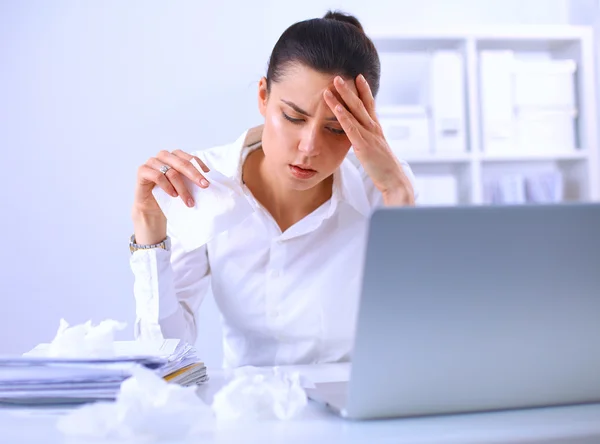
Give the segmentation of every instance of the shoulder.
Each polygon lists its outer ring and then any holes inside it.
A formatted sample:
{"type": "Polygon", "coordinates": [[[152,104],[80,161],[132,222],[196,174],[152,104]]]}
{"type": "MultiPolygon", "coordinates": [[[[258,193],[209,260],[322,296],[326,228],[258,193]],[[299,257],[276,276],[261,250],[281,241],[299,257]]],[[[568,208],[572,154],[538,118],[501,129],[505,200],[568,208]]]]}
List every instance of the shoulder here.
{"type": "Polygon", "coordinates": [[[238,139],[229,143],[214,146],[194,151],[189,154],[196,156],[202,160],[211,170],[214,169],[227,176],[232,176],[236,173],[242,151],[242,142],[238,139]]]}
{"type": "Polygon", "coordinates": [[[241,166],[242,157],[246,149],[250,149],[254,146],[261,143],[262,135],[263,125],[259,125],[248,129],[241,134],[237,139],[229,143],[195,151],[189,154],[195,155],[200,158],[211,170],[214,169],[227,176],[232,177],[237,175],[241,166]]]}

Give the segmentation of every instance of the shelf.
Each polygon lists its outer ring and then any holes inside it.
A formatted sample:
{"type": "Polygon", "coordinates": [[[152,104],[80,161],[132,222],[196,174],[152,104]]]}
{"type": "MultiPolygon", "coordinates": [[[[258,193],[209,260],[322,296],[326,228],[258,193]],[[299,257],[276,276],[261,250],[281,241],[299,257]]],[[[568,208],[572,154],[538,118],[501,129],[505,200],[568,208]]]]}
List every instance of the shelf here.
{"type": "Polygon", "coordinates": [[[457,42],[467,39],[494,41],[516,41],[520,40],[557,42],[578,40],[592,34],[589,28],[585,26],[559,25],[503,25],[501,26],[469,27],[454,28],[438,27],[429,29],[421,28],[383,29],[379,28],[367,33],[373,41],[390,40],[408,40],[435,43],[446,45],[450,42],[457,42]]]}
{"type": "Polygon", "coordinates": [[[481,159],[484,162],[525,162],[548,161],[568,161],[585,160],[589,157],[587,151],[579,150],[578,151],[566,152],[545,153],[541,152],[537,153],[509,153],[505,154],[493,153],[481,153],[481,159]]]}
{"type": "Polygon", "coordinates": [[[428,105],[429,96],[420,90],[430,69],[432,52],[438,50],[454,50],[463,57],[464,65],[462,80],[465,88],[466,121],[465,138],[469,152],[449,153],[418,151],[418,145],[399,144],[395,147],[390,143],[393,151],[412,166],[416,175],[454,175],[460,182],[461,202],[480,204],[483,200],[485,181],[491,177],[514,173],[526,175],[558,170],[565,175],[570,195],[574,200],[581,199],[600,201],[600,162],[597,102],[589,97],[597,97],[596,74],[594,68],[595,58],[594,37],[591,28],[567,25],[493,25],[487,26],[436,27],[379,27],[367,31],[380,53],[382,61],[382,84],[379,104],[406,103],[428,105]],[[575,60],[577,64],[575,93],[579,114],[576,121],[577,140],[582,148],[566,152],[567,146],[561,145],[562,151],[552,151],[552,146],[546,146],[547,152],[534,152],[543,146],[523,145],[524,151],[515,146],[508,152],[497,151],[489,153],[485,151],[484,124],[481,92],[480,51],[489,49],[512,50],[519,59],[538,59],[575,60]]]}
{"type": "Polygon", "coordinates": [[[381,36],[372,40],[380,53],[413,52],[425,52],[437,50],[457,50],[464,42],[459,38],[449,38],[430,36],[432,37],[425,36],[410,38],[397,37],[391,36],[381,36]]]}
{"type": "Polygon", "coordinates": [[[462,29],[455,28],[417,29],[405,28],[401,30],[379,30],[368,33],[380,52],[425,51],[461,48],[467,40],[474,40],[479,50],[488,49],[511,49],[519,51],[549,51],[559,50],[579,42],[583,39],[592,39],[593,35],[590,29],[581,26],[561,25],[507,25],[505,26],[468,27],[462,29]]]}
{"type": "Polygon", "coordinates": [[[414,153],[412,154],[408,153],[404,155],[400,158],[411,164],[442,164],[463,163],[467,163],[471,161],[472,157],[470,152],[459,152],[455,153],[436,153],[426,154],[428,153],[418,154],[414,153]]]}

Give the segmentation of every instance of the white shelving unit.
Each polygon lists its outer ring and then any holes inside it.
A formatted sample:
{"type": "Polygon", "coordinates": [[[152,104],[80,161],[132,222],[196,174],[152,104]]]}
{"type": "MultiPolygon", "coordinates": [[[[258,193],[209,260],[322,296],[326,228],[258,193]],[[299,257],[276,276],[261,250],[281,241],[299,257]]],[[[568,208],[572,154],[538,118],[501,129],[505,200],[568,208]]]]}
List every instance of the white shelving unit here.
{"type": "Polygon", "coordinates": [[[411,96],[415,86],[415,79],[422,77],[426,59],[433,50],[457,50],[463,56],[467,133],[467,152],[419,154],[406,153],[403,158],[408,161],[417,176],[421,174],[453,174],[458,180],[458,204],[484,204],[484,184],[488,178],[505,172],[560,171],[564,179],[564,201],[600,201],[599,163],[600,150],[597,124],[595,63],[594,36],[591,28],[568,26],[521,26],[513,26],[461,29],[430,32],[423,30],[411,31],[407,30],[367,32],[373,40],[382,58],[382,86],[378,99],[378,105],[383,101],[388,105],[414,105],[416,98],[411,96]],[[537,152],[524,149],[518,152],[494,153],[485,151],[482,134],[482,102],[480,96],[480,74],[479,55],[482,50],[509,50],[522,54],[544,53],[553,59],[573,59],[577,65],[575,79],[578,114],[576,128],[579,144],[576,150],[560,152],[537,152]],[[404,90],[400,94],[396,87],[404,90]],[[404,71],[405,65],[409,72],[404,71]]]}

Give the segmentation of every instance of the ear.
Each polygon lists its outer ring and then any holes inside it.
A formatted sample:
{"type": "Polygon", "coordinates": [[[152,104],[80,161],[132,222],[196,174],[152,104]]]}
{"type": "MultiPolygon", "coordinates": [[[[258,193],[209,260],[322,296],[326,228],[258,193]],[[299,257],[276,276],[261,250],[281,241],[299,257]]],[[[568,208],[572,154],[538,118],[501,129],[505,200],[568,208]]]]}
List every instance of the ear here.
{"type": "Polygon", "coordinates": [[[259,82],[258,91],[258,105],[260,113],[264,118],[266,115],[266,111],[268,99],[267,82],[266,77],[262,77],[259,82]]]}

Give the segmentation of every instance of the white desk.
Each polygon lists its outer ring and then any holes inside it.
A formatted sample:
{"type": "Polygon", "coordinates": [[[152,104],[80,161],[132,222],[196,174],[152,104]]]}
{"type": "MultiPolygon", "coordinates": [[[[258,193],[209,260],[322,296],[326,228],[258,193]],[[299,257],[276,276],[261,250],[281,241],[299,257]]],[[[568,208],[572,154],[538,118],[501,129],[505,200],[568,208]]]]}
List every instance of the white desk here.
{"type": "MultiPolygon", "coordinates": [[[[290,422],[268,422],[249,424],[241,424],[192,439],[185,442],[210,443],[238,442],[249,443],[300,443],[304,444],[335,443],[412,443],[416,444],[431,443],[518,443],[585,444],[600,443],[600,404],[475,414],[360,422],[343,421],[321,405],[311,402],[301,418],[290,422]]],[[[57,416],[51,412],[4,409],[0,411],[0,443],[42,443],[49,444],[66,442],[70,443],[83,442],[64,438],[55,427],[57,416]]],[[[347,366],[318,366],[307,368],[297,368],[314,382],[324,382],[345,379],[348,373],[347,366]]],[[[223,384],[223,375],[219,372],[211,371],[211,380],[202,390],[202,397],[209,397],[223,384]]]]}

